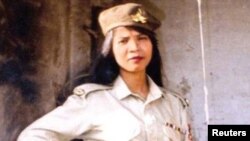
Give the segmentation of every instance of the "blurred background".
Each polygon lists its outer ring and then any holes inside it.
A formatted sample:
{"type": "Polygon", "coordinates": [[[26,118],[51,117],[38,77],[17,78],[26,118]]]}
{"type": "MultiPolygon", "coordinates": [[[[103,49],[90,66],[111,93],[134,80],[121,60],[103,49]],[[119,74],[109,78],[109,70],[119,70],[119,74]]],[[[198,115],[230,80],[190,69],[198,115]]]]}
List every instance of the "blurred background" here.
{"type": "Polygon", "coordinates": [[[63,103],[71,93],[74,86],[83,83],[88,69],[103,39],[97,21],[97,16],[102,9],[118,4],[128,2],[138,2],[143,4],[158,18],[162,21],[162,27],[157,31],[163,63],[165,87],[172,90],[189,99],[190,107],[191,122],[195,141],[207,141],[207,124],[250,124],[250,115],[248,111],[250,107],[250,62],[250,33],[250,1],[246,0],[201,0],[200,11],[198,0],[63,0],[59,1],[43,0],[0,0],[0,141],[15,141],[19,133],[30,123],[63,103]],[[203,87],[207,88],[206,92],[203,87]]]}

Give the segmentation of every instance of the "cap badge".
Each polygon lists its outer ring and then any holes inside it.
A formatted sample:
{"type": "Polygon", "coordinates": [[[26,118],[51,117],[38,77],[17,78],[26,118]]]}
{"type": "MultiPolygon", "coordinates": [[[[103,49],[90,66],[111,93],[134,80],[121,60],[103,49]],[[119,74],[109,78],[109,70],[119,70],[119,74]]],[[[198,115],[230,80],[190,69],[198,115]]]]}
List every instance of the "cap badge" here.
{"type": "Polygon", "coordinates": [[[131,15],[131,17],[134,22],[138,22],[145,23],[147,22],[147,18],[143,15],[143,11],[139,8],[136,13],[137,14],[131,15]]]}

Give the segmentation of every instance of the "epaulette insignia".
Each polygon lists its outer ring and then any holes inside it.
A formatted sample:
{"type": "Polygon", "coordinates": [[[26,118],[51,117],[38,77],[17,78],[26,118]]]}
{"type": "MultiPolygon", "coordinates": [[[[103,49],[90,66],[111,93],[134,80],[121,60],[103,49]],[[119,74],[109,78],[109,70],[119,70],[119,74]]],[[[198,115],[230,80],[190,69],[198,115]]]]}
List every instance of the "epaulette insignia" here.
{"type": "Polygon", "coordinates": [[[84,89],[77,88],[76,87],[73,91],[74,94],[80,96],[80,95],[84,95],[85,93],[84,89]]]}
{"type": "Polygon", "coordinates": [[[187,107],[189,107],[189,103],[187,99],[182,97],[178,95],[175,96],[178,97],[180,100],[184,108],[187,107]]]}
{"type": "Polygon", "coordinates": [[[189,106],[189,102],[187,98],[184,98],[184,100],[187,106],[189,106]]]}
{"type": "Polygon", "coordinates": [[[103,90],[111,88],[110,86],[103,85],[91,83],[87,83],[89,84],[84,84],[76,87],[73,91],[74,94],[79,96],[86,95],[92,92],[96,91],[103,90]]]}
{"type": "Polygon", "coordinates": [[[164,89],[161,89],[166,92],[164,93],[168,93],[174,96],[180,100],[184,108],[187,107],[189,107],[189,101],[185,98],[184,98],[179,94],[175,92],[171,91],[168,91],[164,89]]]}

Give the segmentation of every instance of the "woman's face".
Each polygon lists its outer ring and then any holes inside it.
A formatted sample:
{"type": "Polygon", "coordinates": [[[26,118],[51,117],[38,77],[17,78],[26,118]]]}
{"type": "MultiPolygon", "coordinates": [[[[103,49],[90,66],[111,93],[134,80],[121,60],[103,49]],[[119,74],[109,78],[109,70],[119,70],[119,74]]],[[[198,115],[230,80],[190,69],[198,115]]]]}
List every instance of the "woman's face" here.
{"type": "Polygon", "coordinates": [[[152,43],[150,39],[147,35],[141,33],[128,27],[118,27],[114,30],[112,46],[112,49],[115,59],[119,66],[121,71],[134,72],[145,72],[146,68],[150,61],[152,56],[152,43]]]}

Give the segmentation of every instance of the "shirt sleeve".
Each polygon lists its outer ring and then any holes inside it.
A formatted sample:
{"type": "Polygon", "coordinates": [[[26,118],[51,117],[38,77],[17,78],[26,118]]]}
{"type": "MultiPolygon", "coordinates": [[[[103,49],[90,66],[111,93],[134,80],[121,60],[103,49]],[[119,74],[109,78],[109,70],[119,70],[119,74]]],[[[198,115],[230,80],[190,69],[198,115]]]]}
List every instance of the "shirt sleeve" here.
{"type": "Polygon", "coordinates": [[[17,141],[67,141],[77,137],[90,129],[90,122],[86,113],[86,103],[85,99],[81,97],[76,95],[71,95],[62,106],[58,107],[49,113],[45,115],[36,121],[34,122],[25,129],[23,130],[19,136],[17,141]]]}

